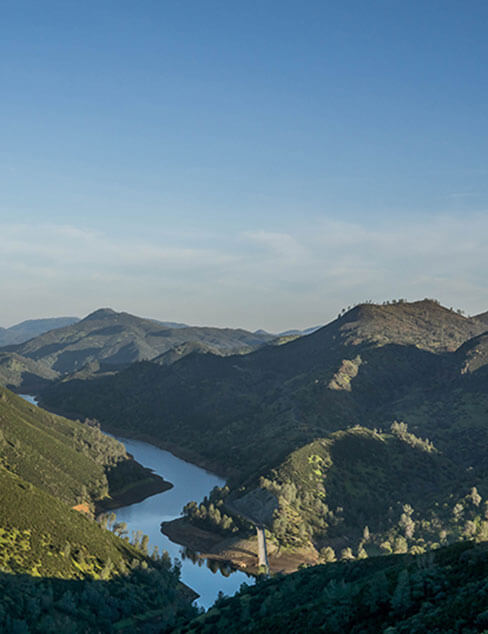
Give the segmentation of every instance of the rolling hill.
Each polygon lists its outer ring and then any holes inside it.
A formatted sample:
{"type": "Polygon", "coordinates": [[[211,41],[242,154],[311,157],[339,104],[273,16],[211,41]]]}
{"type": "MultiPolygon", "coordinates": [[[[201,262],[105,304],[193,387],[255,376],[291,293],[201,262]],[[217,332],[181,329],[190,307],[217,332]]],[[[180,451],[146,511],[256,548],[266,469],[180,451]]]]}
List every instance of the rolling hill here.
{"type": "MultiPolygon", "coordinates": [[[[102,424],[128,435],[140,435],[229,476],[230,491],[215,498],[213,505],[234,505],[241,498],[266,489],[277,497],[278,511],[266,522],[280,549],[304,546],[320,550],[328,545],[338,549],[349,543],[356,548],[365,525],[374,533],[375,546],[388,542],[393,549],[404,506],[411,507],[417,537],[407,539],[407,548],[425,548],[435,544],[443,530],[451,540],[461,536],[464,527],[450,521],[453,510],[477,486],[484,497],[488,494],[488,471],[484,451],[488,391],[482,368],[472,360],[483,358],[486,324],[480,319],[464,317],[429,299],[419,302],[388,305],[360,305],[318,331],[280,346],[267,346],[244,356],[221,357],[210,354],[188,354],[169,367],[146,362],[135,364],[114,376],[89,381],[73,380],[51,386],[42,392],[43,402],[57,410],[96,417],[102,424]],[[436,523],[437,530],[420,529],[422,521],[436,523]],[[378,523],[378,507],[387,521],[378,523]],[[431,492],[421,482],[436,483],[431,492]],[[466,364],[475,371],[466,373],[466,364]]],[[[222,525],[212,519],[208,500],[206,510],[187,519],[221,532],[222,525]]]]}
{"type": "Polygon", "coordinates": [[[0,387],[0,464],[11,473],[32,484],[71,506],[82,503],[103,505],[117,499],[123,491],[125,496],[129,490],[138,491],[145,487],[150,491],[165,490],[170,485],[137,463],[127,454],[123,445],[113,438],[101,432],[97,425],[83,424],[57,416],[33,405],[4,388],[0,387]]]}
{"type": "Polygon", "coordinates": [[[169,327],[163,323],[137,317],[124,313],[118,313],[110,309],[100,309],[74,324],[52,330],[21,344],[0,349],[2,364],[0,378],[6,386],[25,391],[36,390],[47,380],[63,377],[76,372],[91,374],[93,365],[98,364],[96,372],[100,373],[116,371],[134,362],[158,357],[176,347],[189,344],[200,345],[222,355],[247,353],[273,339],[272,335],[251,333],[244,330],[185,326],[179,323],[169,327]]]}

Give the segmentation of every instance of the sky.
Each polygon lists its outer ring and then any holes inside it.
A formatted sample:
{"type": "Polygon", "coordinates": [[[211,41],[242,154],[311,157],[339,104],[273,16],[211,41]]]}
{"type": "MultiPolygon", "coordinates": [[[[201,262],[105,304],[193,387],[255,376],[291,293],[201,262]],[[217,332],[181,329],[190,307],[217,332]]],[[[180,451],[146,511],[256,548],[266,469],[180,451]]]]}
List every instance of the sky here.
{"type": "Polygon", "coordinates": [[[365,300],[434,298],[472,314],[488,310],[488,107],[488,2],[472,0],[299,0],[118,0],[54,1],[0,0],[0,327],[39,316],[84,315],[102,306],[163,320],[276,331],[327,323],[344,307],[365,300]]]}

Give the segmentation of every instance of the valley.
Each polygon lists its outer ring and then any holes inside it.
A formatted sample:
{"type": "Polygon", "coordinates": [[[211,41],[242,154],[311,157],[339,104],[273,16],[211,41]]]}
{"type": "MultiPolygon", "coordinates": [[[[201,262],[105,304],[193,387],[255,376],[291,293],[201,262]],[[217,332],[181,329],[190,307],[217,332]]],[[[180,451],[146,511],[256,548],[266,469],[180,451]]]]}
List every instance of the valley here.
{"type": "MultiPolygon", "coordinates": [[[[484,419],[487,406],[484,324],[483,318],[468,318],[447,309],[430,299],[418,302],[383,305],[361,304],[317,331],[279,346],[269,345],[244,355],[223,357],[209,354],[191,354],[167,366],[141,361],[113,375],[85,381],[74,378],[52,384],[40,393],[42,403],[58,412],[95,417],[106,430],[150,441],[226,476],[228,486],[206,499],[194,500],[185,510],[186,522],[213,535],[212,553],[227,558],[233,541],[252,538],[253,529],[228,509],[258,508],[259,520],[268,528],[271,551],[290,560],[298,552],[297,563],[328,558],[371,556],[387,552],[423,552],[440,543],[451,543],[474,529],[473,536],[486,534],[484,515],[469,510],[469,494],[474,488],[484,500],[488,494],[488,469],[482,448],[488,440],[484,419]],[[458,503],[464,509],[458,518],[453,510],[458,503]],[[475,522],[476,529],[466,528],[466,522],[475,522]],[[370,538],[362,539],[366,528],[370,538]]],[[[164,529],[181,542],[189,530],[181,521],[164,529]]]]}
{"type": "MultiPolygon", "coordinates": [[[[445,558],[472,557],[455,547],[461,543],[475,544],[473,552],[484,561],[488,529],[488,466],[484,449],[488,441],[488,351],[485,314],[467,318],[430,300],[377,305],[361,304],[307,335],[256,343],[244,350],[239,332],[235,349],[212,350],[199,339],[201,332],[185,332],[185,325],[173,329],[183,336],[164,352],[146,336],[147,358],[115,363],[134,329],[147,326],[122,313],[99,311],[86,319],[97,327],[76,324],[51,331],[16,348],[0,351],[10,361],[2,367],[20,389],[33,384],[43,411],[1,387],[2,426],[1,465],[5,492],[16,488],[56,497],[60,505],[85,506],[92,515],[115,513],[108,536],[148,555],[148,549],[158,545],[157,563],[163,550],[182,561],[177,578],[200,596],[199,605],[209,609],[208,616],[191,618],[189,602],[182,609],[189,617],[188,625],[173,623],[168,631],[212,631],[212,626],[226,628],[230,605],[239,610],[254,596],[274,610],[261,580],[254,591],[252,576],[264,573],[257,565],[256,522],[265,527],[273,583],[314,574],[332,589],[337,579],[360,597],[371,578],[386,578],[384,601],[396,602],[395,588],[413,566],[432,566],[429,554],[439,550],[439,571],[445,558]],[[40,366],[45,376],[27,374],[12,362],[17,357],[40,366]],[[80,356],[82,367],[66,366],[61,374],[61,363],[80,356]],[[131,327],[115,342],[114,333],[120,323],[131,327]],[[221,599],[211,608],[220,591],[229,596],[241,588],[236,599],[221,599]],[[120,438],[131,455],[102,430],[120,438]],[[116,324],[100,332],[100,320],[116,324]],[[70,329],[82,327],[77,343],[70,329]]],[[[33,554],[12,564],[15,551],[42,519],[28,516],[22,501],[18,515],[5,511],[18,534],[7,550],[1,570],[57,574],[64,578],[120,574],[126,564],[113,553],[108,574],[105,554],[92,555],[94,545],[81,547],[82,559],[48,560],[33,554]]],[[[59,540],[71,544],[80,537],[43,532],[42,544],[64,553],[59,540]]],[[[41,553],[45,547],[32,542],[25,552],[41,553]]],[[[99,545],[97,524],[77,513],[83,522],[92,522],[99,545]]],[[[293,595],[294,580],[286,592],[293,595]]],[[[160,560],[168,567],[167,554],[160,560]]]]}

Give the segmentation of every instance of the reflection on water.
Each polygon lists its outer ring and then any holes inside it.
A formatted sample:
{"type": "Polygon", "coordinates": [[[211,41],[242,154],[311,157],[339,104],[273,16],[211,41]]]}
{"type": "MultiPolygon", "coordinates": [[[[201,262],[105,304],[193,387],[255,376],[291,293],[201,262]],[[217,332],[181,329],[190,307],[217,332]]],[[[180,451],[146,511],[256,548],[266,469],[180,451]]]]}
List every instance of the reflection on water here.
{"type": "Polygon", "coordinates": [[[183,506],[191,500],[200,501],[216,486],[222,486],[226,483],[217,476],[190,463],[184,461],[167,452],[147,443],[118,437],[137,461],[163,477],[174,485],[172,489],[153,496],[139,503],[115,510],[117,521],[126,521],[129,533],[133,530],[141,530],[150,537],[150,552],[155,545],[161,553],[165,549],[173,559],[178,558],[181,563],[181,580],[201,596],[196,602],[205,608],[212,605],[220,591],[227,595],[231,595],[238,590],[243,581],[248,584],[255,582],[253,578],[240,571],[234,571],[228,563],[215,560],[202,560],[188,549],[174,543],[160,531],[160,523],[180,517],[183,506]]]}
{"type": "Polygon", "coordinates": [[[238,569],[230,563],[222,560],[212,559],[203,559],[199,557],[198,553],[184,546],[180,554],[181,560],[190,560],[194,565],[198,565],[200,567],[206,565],[209,570],[214,574],[219,573],[226,578],[235,573],[238,569]]]}
{"type": "Polygon", "coordinates": [[[21,397],[25,400],[32,404],[33,404],[37,406],[37,398],[31,395],[25,394],[19,394],[17,395],[21,397]]]}
{"type": "MultiPolygon", "coordinates": [[[[212,605],[220,591],[227,595],[231,595],[238,590],[243,582],[250,584],[254,582],[254,578],[234,569],[226,562],[218,560],[203,560],[190,550],[172,542],[160,530],[160,523],[180,517],[183,506],[191,500],[200,501],[216,486],[222,486],[226,483],[215,475],[190,463],[177,458],[170,453],[144,442],[122,438],[118,438],[139,463],[152,470],[174,485],[172,489],[148,498],[142,502],[115,510],[118,522],[126,522],[129,535],[134,531],[140,531],[149,536],[149,553],[156,545],[160,553],[165,549],[173,559],[178,559],[181,563],[181,580],[200,595],[197,604],[206,608],[212,605]]],[[[31,395],[19,394],[29,402],[37,406],[37,399],[31,395]]]]}

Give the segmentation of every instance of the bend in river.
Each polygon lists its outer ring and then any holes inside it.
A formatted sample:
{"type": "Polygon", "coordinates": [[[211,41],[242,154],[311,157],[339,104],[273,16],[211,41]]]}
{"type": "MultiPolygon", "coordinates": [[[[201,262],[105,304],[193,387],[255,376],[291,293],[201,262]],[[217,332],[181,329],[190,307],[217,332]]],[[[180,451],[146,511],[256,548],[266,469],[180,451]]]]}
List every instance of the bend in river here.
{"type": "Polygon", "coordinates": [[[216,600],[219,590],[228,595],[234,594],[243,582],[253,583],[253,578],[240,571],[234,571],[230,568],[213,566],[211,561],[199,560],[194,564],[190,558],[183,559],[184,547],[174,543],[160,531],[161,521],[169,521],[180,516],[183,506],[191,500],[200,501],[216,486],[222,486],[226,483],[217,476],[201,468],[177,458],[169,452],[144,442],[125,438],[117,437],[138,462],[152,470],[174,485],[172,489],[145,499],[141,502],[115,510],[118,521],[123,521],[127,523],[130,535],[132,530],[141,530],[150,537],[150,546],[157,546],[160,552],[166,550],[173,559],[178,558],[182,561],[181,580],[200,595],[197,603],[207,608],[216,600]]]}
{"type": "MultiPolygon", "coordinates": [[[[140,464],[152,470],[174,485],[172,489],[152,496],[138,503],[116,509],[117,521],[126,522],[129,535],[138,530],[149,536],[149,553],[156,545],[160,553],[166,550],[173,559],[178,558],[181,562],[181,581],[201,595],[196,604],[208,608],[215,601],[220,591],[227,595],[233,595],[244,581],[249,584],[254,582],[253,578],[240,571],[234,571],[230,568],[214,562],[197,559],[195,564],[190,558],[184,558],[184,547],[174,543],[160,531],[160,523],[180,517],[184,505],[191,500],[200,501],[216,486],[223,486],[226,482],[210,472],[178,458],[169,452],[144,442],[125,438],[117,437],[140,464]]],[[[35,397],[20,394],[30,402],[37,405],[35,397]]]]}

